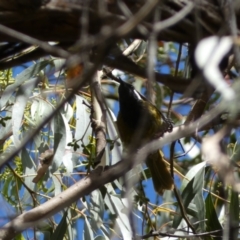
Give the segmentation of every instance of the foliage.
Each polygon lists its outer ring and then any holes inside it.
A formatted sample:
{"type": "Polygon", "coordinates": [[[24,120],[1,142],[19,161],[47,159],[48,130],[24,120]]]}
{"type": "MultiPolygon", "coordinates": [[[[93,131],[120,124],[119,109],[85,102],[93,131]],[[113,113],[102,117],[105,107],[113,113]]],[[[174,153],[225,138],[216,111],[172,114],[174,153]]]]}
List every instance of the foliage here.
{"type": "MultiPolygon", "coordinates": [[[[0,71],[1,100],[0,105],[0,142],[1,150],[0,163],[2,167],[0,175],[0,187],[2,207],[0,238],[6,229],[8,235],[20,239],[32,238],[37,239],[116,239],[151,238],[186,239],[190,236],[203,239],[222,239],[224,234],[231,239],[239,239],[239,197],[238,168],[239,146],[238,117],[239,113],[237,96],[230,102],[226,102],[221,91],[216,93],[198,76],[192,76],[189,52],[189,44],[182,44],[155,39],[152,31],[148,39],[134,39],[127,36],[121,37],[109,35],[100,37],[93,35],[96,43],[93,48],[86,50],[77,44],[70,46],[67,51],[69,58],[65,59],[49,56],[25,64],[22,71],[11,68],[0,71]],[[129,82],[162,112],[174,121],[174,132],[165,134],[158,142],[148,143],[130,155],[123,147],[115,124],[118,111],[118,88],[117,77],[129,82]],[[175,187],[173,191],[167,191],[161,196],[154,192],[151,180],[151,173],[141,158],[148,151],[162,147],[166,160],[174,174],[175,187]],[[14,224],[14,218],[19,221],[14,233],[3,227],[9,222],[14,224]],[[221,114],[228,112],[229,121],[221,120],[221,114]],[[195,87],[189,77],[202,81],[195,87]],[[124,160],[129,166],[124,169],[118,167],[124,160]],[[118,64],[115,69],[131,69],[128,71],[120,71],[110,68],[118,64]],[[39,215],[35,214],[34,210],[38,210],[39,215]],[[130,66],[121,67],[125,63],[130,66]],[[130,54],[125,53],[131,48],[130,54]],[[76,195],[70,194],[77,191],[76,195]]],[[[145,32],[148,25],[142,23],[135,27],[145,32]]],[[[235,91],[236,86],[232,86],[223,78],[228,87],[235,91]]]]}

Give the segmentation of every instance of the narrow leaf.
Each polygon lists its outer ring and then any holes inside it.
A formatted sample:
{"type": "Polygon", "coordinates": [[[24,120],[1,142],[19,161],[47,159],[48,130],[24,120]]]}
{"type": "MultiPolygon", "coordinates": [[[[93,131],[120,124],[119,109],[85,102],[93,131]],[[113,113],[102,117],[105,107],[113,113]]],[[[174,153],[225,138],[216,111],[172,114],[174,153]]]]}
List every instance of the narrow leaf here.
{"type": "Polygon", "coordinates": [[[231,193],[230,210],[229,218],[230,230],[230,239],[234,239],[232,240],[238,239],[239,227],[239,193],[236,192],[232,190],[231,193]]]}
{"type": "MultiPolygon", "coordinates": [[[[206,229],[207,231],[222,230],[222,228],[221,224],[220,224],[214,207],[211,196],[209,193],[205,201],[206,213],[206,220],[207,218],[206,225],[206,229]]],[[[220,237],[215,237],[214,240],[220,240],[222,239],[221,235],[222,235],[221,231],[220,233],[213,234],[220,237]]],[[[209,239],[211,239],[210,237],[209,239]]]]}
{"type": "Polygon", "coordinates": [[[62,218],[60,223],[58,225],[56,229],[51,237],[52,240],[59,240],[64,239],[65,234],[67,229],[67,212],[66,210],[62,218]]]}
{"type": "Polygon", "coordinates": [[[83,101],[87,101],[82,97],[77,95],[75,95],[76,99],[76,107],[77,105],[76,114],[76,124],[75,139],[79,140],[80,139],[83,137],[83,142],[86,146],[88,144],[89,140],[89,136],[91,136],[91,128],[87,127],[89,126],[90,118],[90,110],[87,106],[83,104],[83,101]],[[85,131],[87,130],[87,132],[85,131]],[[86,132],[86,134],[84,133],[86,132]],[[85,134],[85,137],[84,135],[85,134]]]}
{"type": "Polygon", "coordinates": [[[57,113],[54,117],[54,153],[53,166],[51,170],[52,173],[55,172],[62,162],[65,151],[66,141],[66,130],[64,121],[62,116],[61,113],[57,113]]]}
{"type": "Polygon", "coordinates": [[[85,222],[84,226],[83,237],[84,240],[92,240],[94,239],[94,235],[91,225],[88,220],[89,219],[85,218],[85,222]]]}
{"type": "Polygon", "coordinates": [[[36,78],[29,81],[28,81],[21,86],[17,93],[16,100],[13,107],[12,112],[12,126],[14,141],[16,148],[19,144],[20,146],[20,141],[19,137],[20,133],[19,133],[22,122],[22,119],[24,112],[25,107],[35,85],[38,80],[38,78],[36,78]]]}
{"type": "MultiPolygon", "coordinates": [[[[34,166],[33,161],[30,156],[28,151],[24,148],[23,147],[21,154],[22,164],[23,170],[23,174],[29,176],[29,177],[24,178],[24,182],[30,189],[34,189],[34,183],[32,181],[34,177],[33,175],[36,173],[35,170],[34,166]]],[[[29,192],[25,189],[24,192],[23,198],[23,202],[28,202],[28,201],[30,198],[31,197],[29,192]]]]}
{"type": "MultiPolygon", "coordinates": [[[[189,182],[184,190],[183,189],[182,196],[183,205],[186,209],[190,203],[194,198],[197,195],[195,194],[200,194],[202,195],[203,177],[205,172],[205,168],[203,166],[197,173],[195,177],[189,182]]],[[[179,213],[180,214],[176,214],[174,218],[173,225],[174,228],[177,228],[180,223],[182,219],[182,218],[179,207],[177,209],[177,213],[179,213]]],[[[198,219],[201,221],[204,219],[198,219]]],[[[202,208],[202,203],[201,206],[202,208]]]]}
{"type": "Polygon", "coordinates": [[[49,60],[45,60],[47,61],[42,61],[35,64],[24,70],[23,72],[16,76],[15,83],[11,85],[8,86],[3,93],[1,97],[0,105],[0,109],[5,105],[12,95],[15,90],[24,82],[35,76],[44,68],[49,64],[49,60]]]}

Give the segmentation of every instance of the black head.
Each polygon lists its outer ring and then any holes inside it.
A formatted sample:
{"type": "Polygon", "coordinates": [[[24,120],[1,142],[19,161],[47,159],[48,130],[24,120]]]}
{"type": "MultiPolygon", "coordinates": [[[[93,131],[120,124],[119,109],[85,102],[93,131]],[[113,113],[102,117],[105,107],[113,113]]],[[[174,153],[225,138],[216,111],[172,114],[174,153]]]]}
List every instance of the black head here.
{"type": "Polygon", "coordinates": [[[133,129],[137,127],[141,118],[142,112],[143,112],[142,103],[141,97],[131,84],[122,81],[120,82],[119,91],[119,104],[120,110],[119,114],[120,114],[123,120],[129,127],[133,129]]]}
{"type": "Polygon", "coordinates": [[[121,81],[119,88],[119,100],[120,104],[123,103],[133,103],[133,104],[137,102],[141,101],[141,96],[140,96],[132,85],[125,82],[121,81]]]}

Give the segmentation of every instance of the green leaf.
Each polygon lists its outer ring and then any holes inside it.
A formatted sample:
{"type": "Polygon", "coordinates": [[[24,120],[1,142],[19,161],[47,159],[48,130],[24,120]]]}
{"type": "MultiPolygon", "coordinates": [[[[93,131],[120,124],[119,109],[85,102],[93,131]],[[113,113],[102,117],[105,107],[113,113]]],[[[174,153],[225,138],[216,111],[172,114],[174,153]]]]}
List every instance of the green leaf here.
{"type": "Polygon", "coordinates": [[[12,112],[12,128],[14,140],[14,143],[16,147],[20,145],[20,141],[19,136],[20,128],[22,124],[22,120],[24,113],[25,107],[35,85],[38,80],[38,78],[34,78],[36,79],[33,79],[24,83],[19,89],[17,93],[16,100],[13,107],[12,112]]]}
{"type": "Polygon", "coordinates": [[[104,201],[101,194],[100,190],[94,190],[90,195],[90,202],[88,202],[88,210],[90,211],[91,219],[91,225],[94,231],[98,231],[100,226],[103,224],[103,220],[102,220],[104,213],[105,208],[104,207],[104,201]]]}
{"type": "Polygon", "coordinates": [[[77,95],[75,95],[76,99],[76,127],[75,134],[74,138],[77,140],[84,138],[83,139],[82,141],[84,145],[88,144],[89,140],[89,136],[91,136],[92,132],[91,128],[89,127],[90,117],[90,110],[87,106],[82,103],[87,100],[82,97],[77,95]]]}
{"type": "Polygon", "coordinates": [[[66,210],[62,218],[60,223],[58,225],[56,229],[51,237],[52,240],[59,240],[64,239],[65,234],[67,229],[67,212],[66,210]]]}
{"type": "Polygon", "coordinates": [[[103,236],[99,235],[100,236],[96,236],[94,240],[105,240],[108,239],[103,236]]]}
{"type": "Polygon", "coordinates": [[[122,198],[119,195],[115,194],[116,195],[110,194],[109,195],[109,190],[108,188],[108,192],[105,197],[105,203],[111,212],[112,214],[116,214],[116,220],[115,224],[117,224],[120,230],[123,237],[123,239],[130,239],[132,238],[131,225],[130,227],[129,217],[126,213],[128,212],[127,208],[124,203],[127,200],[122,198]]]}
{"type": "Polygon", "coordinates": [[[35,64],[34,64],[26,69],[16,76],[16,83],[19,83],[17,84],[24,82],[24,81],[29,79],[35,76],[50,63],[51,60],[44,60],[39,62],[38,62],[35,64]]]}
{"type": "Polygon", "coordinates": [[[61,113],[57,113],[54,117],[54,152],[53,165],[51,171],[52,173],[56,171],[58,167],[62,164],[63,157],[65,152],[66,140],[66,130],[64,121],[62,116],[61,113]]]}
{"type": "MultiPolygon", "coordinates": [[[[207,219],[206,224],[206,229],[207,231],[222,230],[222,227],[220,223],[219,222],[214,206],[212,201],[211,194],[209,193],[205,201],[206,212],[206,216],[205,218],[207,219]]],[[[222,239],[221,235],[222,235],[221,231],[220,233],[213,234],[220,237],[217,237],[213,239],[215,240],[220,240],[222,239]]],[[[208,239],[212,239],[210,236],[208,239]]]]}
{"type": "MultiPolygon", "coordinates": [[[[196,201],[197,201],[198,206],[203,212],[204,208],[202,205],[205,203],[201,203],[202,192],[203,182],[205,171],[205,167],[202,166],[202,167],[197,173],[193,179],[189,182],[183,190],[181,197],[182,197],[183,205],[186,209],[189,206],[190,202],[194,199],[197,194],[199,194],[199,195],[196,201]]],[[[180,212],[180,208],[178,207],[176,211],[178,214],[175,215],[173,222],[173,227],[176,228],[177,228],[180,223],[182,219],[182,216],[180,212]]],[[[204,217],[202,218],[202,214],[200,213],[199,217],[201,217],[201,219],[197,219],[200,221],[204,221],[204,217]]]]}
{"type": "Polygon", "coordinates": [[[1,97],[0,105],[0,109],[5,105],[12,95],[15,90],[24,82],[35,76],[43,69],[49,64],[49,60],[44,60],[46,61],[42,61],[35,64],[26,69],[18,75],[17,76],[14,84],[8,86],[3,93],[1,97]]]}
{"type": "Polygon", "coordinates": [[[69,173],[73,171],[72,153],[72,150],[68,147],[67,146],[67,142],[71,142],[72,140],[72,135],[70,129],[70,128],[65,117],[61,113],[57,113],[54,118],[54,157],[53,161],[55,165],[55,167],[53,167],[51,171],[55,172],[59,166],[63,163],[66,168],[68,174],[69,173]]]}
{"type": "Polygon", "coordinates": [[[186,186],[192,178],[194,178],[199,171],[206,166],[206,162],[204,162],[206,161],[202,162],[192,167],[188,172],[185,177],[188,179],[183,179],[180,190],[183,191],[186,187],[186,186]]]}
{"type": "Polygon", "coordinates": [[[90,223],[89,222],[87,218],[85,218],[85,221],[83,233],[83,239],[86,240],[92,240],[94,239],[94,235],[93,230],[90,223]]]}
{"type": "Polygon", "coordinates": [[[229,220],[230,226],[229,226],[231,231],[230,232],[230,239],[238,239],[239,228],[239,193],[236,192],[232,190],[231,193],[230,210],[229,208],[230,213],[229,216],[229,220]]]}
{"type": "Polygon", "coordinates": [[[111,150],[112,161],[111,159],[111,164],[114,164],[120,161],[121,160],[122,146],[120,139],[119,138],[116,142],[115,140],[118,138],[118,134],[116,128],[116,127],[113,121],[116,121],[116,118],[113,112],[109,109],[108,108],[107,114],[107,118],[108,134],[110,139],[114,141],[113,142],[110,146],[110,147],[114,148],[109,150],[111,150]],[[112,145],[114,146],[111,146],[112,145]]]}
{"type": "Polygon", "coordinates": [[[22,234],[18,234],[15,238],[14,236],[14,240],[25,240],[24,236],[22,234]]]}
{"type": "MultiPolygon", "coordinates": [[[[36,172],[34,167],[36,166],[33,163],[33,161],[30,156],[30,153],[24,148],[23,147],[21,154],[22,166],[23,170],[23,174],[29,176],[24,178],[24,182],[29,188],[33,190],[35,186],[35,185],[32,181],[32,180],[34,177],[33,173],[34,175],[36,172]]],[[[28,202],[28,201],[31,197],[30,193],[24,187],[24,192],[22,200],[24,202],[28,202]]]]}
{"type": "Polygon", "coordinates": [[[39,98],[40,99],[34,99],[32,104],[31,107],[31,116],[33,121],[35,121],[36,125],[37,125],[44,121],[49,114],[53,111],[53,106],[48,102],[44,100],[39,98]]]}

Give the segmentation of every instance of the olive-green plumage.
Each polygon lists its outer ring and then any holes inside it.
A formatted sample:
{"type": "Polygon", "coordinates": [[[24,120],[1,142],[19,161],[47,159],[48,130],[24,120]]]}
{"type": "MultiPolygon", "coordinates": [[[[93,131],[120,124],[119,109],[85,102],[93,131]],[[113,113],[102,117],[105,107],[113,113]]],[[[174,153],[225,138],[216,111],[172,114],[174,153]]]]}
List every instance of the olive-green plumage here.
{"type": "MultiPolygon", "coordinates": [[[[156,107],[149,102],[142,98],[136,91],[133,86],[127,83],[120,80],[119,93],[119,113],[117,119],[117,124],[121,140],[126,148],[133,142],[131,141],[136,141],[136,138],[141,140],[134,144],[138,146],[145,143],[162,136],[164,132],[171,131],[172,125],[156,107]]],[[[146,161],[147,165],[150,170],[155,190],[162,195],[164,190],[169,190],[173,188],[173,180],[164,162],[162,152],[159,150],[149,155],[146,161]]]]}

